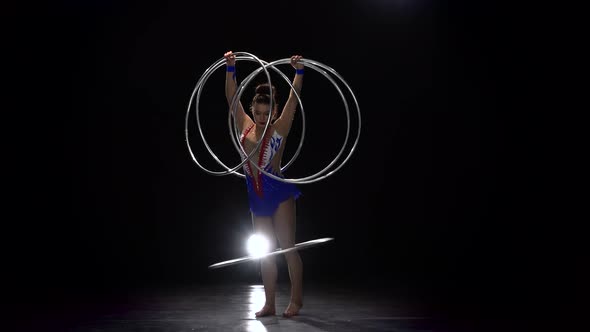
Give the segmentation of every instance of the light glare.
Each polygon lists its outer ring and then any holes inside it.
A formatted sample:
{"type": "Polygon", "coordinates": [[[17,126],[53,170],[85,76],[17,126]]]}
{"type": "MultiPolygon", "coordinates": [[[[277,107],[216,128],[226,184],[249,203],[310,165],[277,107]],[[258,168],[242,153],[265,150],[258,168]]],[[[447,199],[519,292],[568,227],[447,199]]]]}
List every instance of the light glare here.
{"type": "Polygon", "coordinates": [[[248,239],[247,244],[247,250],[250,256],[259,257],[264,255],[264,254],[268,253],[269,249],[269,244],[268,240],[261,236],[257,234],[254,234],[248,239]]]}

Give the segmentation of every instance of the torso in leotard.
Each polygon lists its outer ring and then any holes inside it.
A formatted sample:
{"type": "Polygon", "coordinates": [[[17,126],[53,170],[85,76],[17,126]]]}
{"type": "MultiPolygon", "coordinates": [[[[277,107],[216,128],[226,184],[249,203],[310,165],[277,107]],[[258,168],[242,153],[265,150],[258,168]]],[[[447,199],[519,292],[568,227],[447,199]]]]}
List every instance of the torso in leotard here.
{"type": "MultiPolygon", "coordinates": [[[[283,177],[280,168],[281,159],[284,148],[286,138],[282,136],[271,126],[270,126],[258,150],[243,167],[246,174],[254,181],[255,185],[256,191],[262,193],[261,182],[261,178],[264,174],[258,171],[258,169],[249,163],[256,162],[259,167],[267,172],[271,173],[278,176],[283,177]]],[[[253,129],[255,124],[245,129],[240,138],[241,143],[248,155],[256,146],[258,140],[253,129]]],[[[246,158],[246,154],[242,153],[242,160],[246,158]]]]}

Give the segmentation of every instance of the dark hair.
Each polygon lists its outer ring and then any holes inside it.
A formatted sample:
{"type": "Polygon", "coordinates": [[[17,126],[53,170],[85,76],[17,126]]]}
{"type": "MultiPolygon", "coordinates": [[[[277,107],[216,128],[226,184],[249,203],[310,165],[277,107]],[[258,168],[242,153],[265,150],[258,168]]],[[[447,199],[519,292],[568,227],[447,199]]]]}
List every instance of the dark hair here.
{"type": "Polygon", "coordinates": [[[252,106],[256,103],[266,104],[270,104],[270,92],[271,87],[272,87],[273,101],[274,106],[278,105],[277,104],[277,95],[275,86],[271,86],[267,83],[263,83],[258,85],[255,90],[255,95],[253,98],[252,102],[252,106]]]}

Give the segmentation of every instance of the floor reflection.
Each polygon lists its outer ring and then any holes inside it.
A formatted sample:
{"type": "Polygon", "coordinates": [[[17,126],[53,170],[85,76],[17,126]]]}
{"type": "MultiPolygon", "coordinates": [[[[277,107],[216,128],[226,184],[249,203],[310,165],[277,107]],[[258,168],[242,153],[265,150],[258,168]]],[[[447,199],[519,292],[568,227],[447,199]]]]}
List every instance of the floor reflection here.
{"type": "Polygon", "coordinates": [[[267,330],[266,328],[261,321],[257,320],[250,320],[252,321],[248,321],[246,325],[246,331],[249,332],[267,332],[267,330]]]}
{"type": "Polygon", "coordinates": [[[250,285],[249,288],[249,299],[248,303],[249,307],[248,315],[253,318],[255,317],[255,313],[263,308],[265,303],[265,299],[264,286],[262,285],[250,285]]]}
{"type": "MultiPolygon", "coordinates": [[[[259,311],[264,306],[265,302],[265,296],[264,289],[263,285],[251,285],[249,288],[249,297],[248,306],[249,304],[248,316],[254,318],[255,316],[255,312],[259,311]]],[[[257,320],[249,320],[246,327],[248,332],[266,332],[267,330],[261,321],[257,320]]]]}

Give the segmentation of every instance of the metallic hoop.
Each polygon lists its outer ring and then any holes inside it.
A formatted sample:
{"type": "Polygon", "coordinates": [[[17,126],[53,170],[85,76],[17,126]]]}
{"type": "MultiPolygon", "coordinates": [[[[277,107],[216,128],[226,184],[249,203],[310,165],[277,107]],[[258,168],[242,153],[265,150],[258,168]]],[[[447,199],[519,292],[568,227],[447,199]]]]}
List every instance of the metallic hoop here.
{"type": "MultiPolygon", "coordinates": [[[[240,139],[235,114],[238,107],[238,102],[246,87],[255,76],[264,69],[269,85],[273,86],[267,66],[279,73],[288,83],[298,99],[303,119],[303,131],[298,149],[291,160],[280,170],[283,171],[294,162],[299,153],[302,146],[305,134],[305,117],[301,100],[290,81],[275,65],[290,63],[290,58],[277,60],[270,63],[261,60],[254,55],[246,52],[235,52],[237,60],[250,60],[258,62],[261,67],[249,75],[238,87],[232,99],[228,119],[228,124],[233,143],[238,151],[247,156],[237,166],[230,168],[221,162],[207,143],[200,124],[199,103],[202,87],[213,72],[225,63],[225,58],[221,58],[206,70],[199,80],[190,98],[185,121],[185,135],[189,151],[195,163],[208,173],[214,175],[223,175],[232,174],[244,177],[245,175],[235,171],[246,163],[259,149],[270,124],[271,117],[268,118],[264,131],[252,152],[248,155],[239,143],[240,139]],[[207,169],[198,162],[191,149],[188,137],[188,121],[193,98],[197,94],[195,105],[198,130],[208,151],[217,162],[224,167],[227,171],[216,172],[207,169]],[[233,123],[235,130],[232,136],[232,116],[234,119],[233,123]]],[[[302,63],[324,75],[336,88],[342,99],[346,110],[347,122],[346,138],[337,156],[325,168],[310,176],[295,179],[281,178],[262,169],[255,163],[250,163],[264,174],[276,180],[289,183],[304,184],[316,182],[322,180],[338,171],[349,159],[355,150],[360,138],[361,126],[361,114],[357,99],[347,82],[332,68],[319,62],[307,59],[301,59],[302,63]],[[348,103],[341,89],[328,73],[324,69],[337,77],[347,89],[353,99],[357,111],[358,121],[357,133],[354,143],[345,159],[332,171],[324,175],[337,161],[342,155],[347,145],[350,134],[350,112],[348,103]]],[[[274,106],[271,88],[270,93],[271,110],[274,106]]]]}

